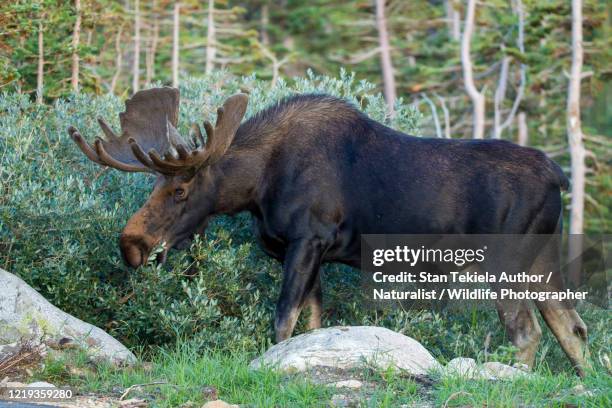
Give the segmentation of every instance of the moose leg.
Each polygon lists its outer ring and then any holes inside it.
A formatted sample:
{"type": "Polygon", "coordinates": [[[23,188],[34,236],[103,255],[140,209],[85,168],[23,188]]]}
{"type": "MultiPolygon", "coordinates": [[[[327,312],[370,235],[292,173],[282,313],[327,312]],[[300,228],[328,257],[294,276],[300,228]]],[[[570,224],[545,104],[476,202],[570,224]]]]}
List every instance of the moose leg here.
{"type": "Polygon", "coordinates": [[[313,285],[311,289],[304,302],[303,307],[305,306],[309,307],[310,313],[309,319],[307,327],[309,331],[310,330],[317,329],[321,327],[322,304],[322,291],[321,286],[320,273],[318,273],[313,285]]]}
{"type": "Polygon", "coordinates": [[[546,323],[553,333],[559,342],[562,348],[572,363],[579,377],[585,377],[585,369],[589,367],[588,361],[589,353],[587,346],[587,328],[575,309],[563,309],[563,306],[552,301],[537,302],[538,307],[546,323]]]}
{"type": "Polygon", "coordinates": [[[318,279],[321,254],[320,246],[317,241],[302,240],[292,243],[289,247],[286,254],[283,267],[283,281],[280,296],[277,305],[275,324],[276,340],[278,342],[285,340],[291,336],[301,309],[318,279]]]}
{"type": "Polygon", "coordinates": [[[520,362],[530,367],[533,367],[535,356],[540,340],[542,333],[540,326],[536,318],[533,308],[523,301],[519,304],[513,302],[501,301],[496,304],[499,316],[501,321],[504,325],[508,336],[513,345],[518,348],[516,359],[520,362]]]}
{"type": "MultiPolygon", "coordinates": [[[[571,303],[550,299],[535,302],[542,316],[570,360],[579,376],[584,377],[585,369],[589,367],[589,353],[587,345],[587,327],[571,303]]],[[[553,243],[545,248],[536,259],[534,266],[536,272],[544,274],[549,271],[554,271],[549,284],[532,284],[530,289],[534,291],[557,291],[565,289],[559,266],[559,248],[553,243]]]]}

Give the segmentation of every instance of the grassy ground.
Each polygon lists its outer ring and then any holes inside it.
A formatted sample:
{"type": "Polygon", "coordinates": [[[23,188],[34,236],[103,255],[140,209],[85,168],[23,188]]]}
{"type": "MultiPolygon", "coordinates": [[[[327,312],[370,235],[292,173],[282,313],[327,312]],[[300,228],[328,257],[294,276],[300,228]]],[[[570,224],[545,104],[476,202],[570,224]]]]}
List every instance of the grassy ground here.
{"type": "Polygon", "coordinates": [[[160,349],[148,356],[149,361],[130,368],[119,369],[109,366],[91,364],[83,354],[74,353],[64,357],[49,357],[43,370],[35,374],[35,378],[51,382],[57,385],[70,384],[81,393],[90,393],[118,398],[131,386],[138,384],[150,384],[142,387],[135,387],[126,398],[139,398],[148,400],[153,407],[198,407],[211,397],[211,392],[215,392],[217,397],[231,403],[255,407],[309,407],[328,406],[335,395],[342,394],[355,406],[374,407],[413,407],[446,406],[510,407],[525,406],[533,407],[568,406],[612,407],[612,378],[604,371],[593,371],[584,381],[570,374],[554,373],[542,367],[531,376],[511,381],[468,380],[456,377],[442,377],[433,373],[429,379],[414,379],[395,370],[379,372],[366,368],[358,371],[339,373],[312,372],[296,375],[283,375],[270,370],[253,371],[247,367],[253,355],[249,353],[224,353],[216,352],[200,353],[186,343],[171,349],[160,349]],[[332,381],[347,378],[357,379],[364,384],[359,390],[339,389],[329,385],[332,381]]]}

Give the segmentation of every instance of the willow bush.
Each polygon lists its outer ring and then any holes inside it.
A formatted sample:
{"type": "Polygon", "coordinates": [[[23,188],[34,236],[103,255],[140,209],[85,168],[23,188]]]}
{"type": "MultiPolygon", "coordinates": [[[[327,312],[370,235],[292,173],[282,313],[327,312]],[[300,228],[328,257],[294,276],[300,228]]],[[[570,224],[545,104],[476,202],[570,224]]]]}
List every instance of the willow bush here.
{"type": "MultiPolygon", "coordinates": [[[[131,174],[102,168],[87,160],[68,137],[66,127],[74,124],[90,140],[99,133],[96,117],[102,116],[118,130],[118,113],[124,109],[122,99],[111,95],[78,94],[49,106],[37,106],[25,95],[5,93],[0,95],[0,267],[19,275],[54,304],[67,312],[101,327],[129,345],[163,345],[186,339],[207,348],[255,352],[268,345],[273,337],[273,315],[280,285],[281,265],[264,254],[253,241],[247,213],[233,218],[217,217],[204,236],[196,238],[189,251],[171,251],[166,265],[149,264],[136,270],[129,269],[122,262],[118,247],[119,235],[128,218],[146,201],[153,179],[147,174],[131,174]]],[[[323,270],[325,325],[346,324],[373,324],[386,326],[416,338],[443,360],[462,354],[484,359],[491,355],[504,359],[510,355],[494,311],[439,314],[425,311],[399,311],[376,312],[361,306],[359,273],[351,268],[332,265],[323,270]]],[[[343,72],[339,78],[310,75],[287,82],[281,80],[275,88],[252,77],[236,78],[221,73],[205,78],[187,78],[181,85],[180,131],[186,135],[191,123],[214,119],[216,109],[227,96],[242,89],[251,93],[247,116],[286,96],[295,93],[322,92],[348,99],[373,118],[410,134],[418,134],[419,116],[417,111],[399,100],[394,119],[386,117],[384,100],[372,85],[343,72]]],[[[561,353],[557,345],[543,348],[542,353],[561,353]]],[[[600,339],[603,348],[609,348],[609,339],[600,339]]],[[[303,330],[303,318],[297,330],[303,330]]]]}

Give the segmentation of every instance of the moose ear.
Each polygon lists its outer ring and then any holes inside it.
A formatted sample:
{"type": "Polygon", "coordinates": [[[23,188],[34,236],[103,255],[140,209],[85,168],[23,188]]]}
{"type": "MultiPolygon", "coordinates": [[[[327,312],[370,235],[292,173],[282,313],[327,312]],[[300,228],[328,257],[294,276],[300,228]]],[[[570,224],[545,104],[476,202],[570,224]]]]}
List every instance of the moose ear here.
{"type": "Polygon", "coordinates": [[[248,96],[243,93],[238,93],[228,98],[224,103],[222,107],[218,108],[216,125],[213,130],[212,126],[208,121],[204,124],[207,135],[206,148],[210,155],[209,164],[213,163],[223,156],[231,144],[244,116],[248,105],[248,96]]]}

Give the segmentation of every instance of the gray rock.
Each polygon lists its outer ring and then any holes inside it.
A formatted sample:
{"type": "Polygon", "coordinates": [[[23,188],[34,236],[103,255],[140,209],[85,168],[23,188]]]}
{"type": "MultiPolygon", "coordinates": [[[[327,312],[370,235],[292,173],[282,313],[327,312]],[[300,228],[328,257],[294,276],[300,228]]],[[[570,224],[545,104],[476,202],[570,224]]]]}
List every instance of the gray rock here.
{"type": "Polygon", "coordinates": [[[367,365],[382,369],[394,366],[414,375],[425,375],[428,371],[439,369],[440,365],[430,353],[418,342],[411,338],[382,327],[366,326],[348,326],[319,329],[291,338],[271,347],[264,355],[251,362],[251,368],[256,369],[268,366],[282,371],[295,372],[303,371],[315,367],[327,367],[339,369],[350,369],[367,365]]]}
{"type": "Polygon", "coordinates": [[[29,384],[25,387],[30,388],[57,388],[56,386],[50,383],[42,381],[38,381],[29,384]]]}
{"type": "Polygon", "coordinates": [[[59,341],[66,338],[73,340],[76,344],[84,349],[92,359],[109,361],[116,364],[130,364],[136,361],[134,354],[118,341],[101,329],[78,319],[62,311],[50,303],[42,296],[18,277],[10,273],[0,269],[0,285],[3,289],[0,293],[0,344],[7,344],[24,341],[59,341]]]}
{"type": "Polygon", "coordinates": [[[447,365],[445,369],[446,373],[452,375],[470,378],[480,375],[480,369],[474,359],[462,357],[458,357],[451,360],[447,365]]]}
{"type": "Polygon", "coordinates": [[[513,367],[502,363],[496,362],[488,362],[483,364],[482,368],[484,375],[489,377],[493,379],[513,379],[519,377],[526,376],[528,373],[518,368],[513,367]]]}
{"type": "Polygon", "coordinates": [[[337,388],[341,388],[358,389],[362,387],[363,383],[358,380],[351,379],[347,380],[343,380],[328,384],[328,386],[337,388]]]}
{"type": "Polygon", "coordinates": [[[512,379],[521,376],[527,375],[527,373],[521,369],[497,362],[488,362],[479,366],[474,359],[462,357],[458,357],[450,361],[446,366],[444,370],[445,375],[465,377],[471,379],[487,379],[491,380],[504,379],[512,379]]]}

